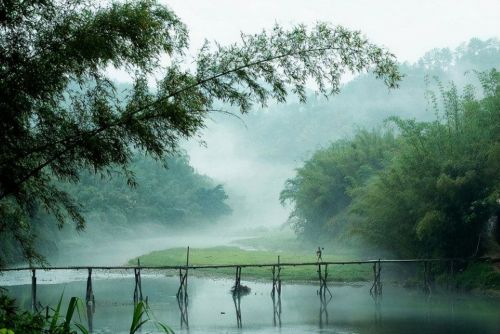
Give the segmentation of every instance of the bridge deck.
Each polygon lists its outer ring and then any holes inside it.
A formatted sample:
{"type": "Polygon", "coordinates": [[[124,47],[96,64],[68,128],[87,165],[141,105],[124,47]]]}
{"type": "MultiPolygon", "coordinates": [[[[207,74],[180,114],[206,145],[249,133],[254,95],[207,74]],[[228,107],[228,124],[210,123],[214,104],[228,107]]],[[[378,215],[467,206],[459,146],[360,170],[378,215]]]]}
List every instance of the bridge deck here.
{"type": "Polygon", "coordinates": [[[46,270],[84,270],[88,269],[103,270],[131,270],[135,269],[156,270],[169,270],[190,269],[188,270],[205,269],[236,268],[237,267],[243,268],[272,267],[288,267],[305,266],[330,265],[372,264],[375,263],[414,263],[437,262],[448,262],[483,261],[500,262],[500,258],[481,257],[483,258],[444,258],[408,259],[389,259],[367,260],[343,261],[301,262],[303,263],[272,263],[250,264],[241,264],[187,265],[147,266],[63,266],[45,267],[41,266],[33,267],[0,268],[0,271],[46,270]]]}

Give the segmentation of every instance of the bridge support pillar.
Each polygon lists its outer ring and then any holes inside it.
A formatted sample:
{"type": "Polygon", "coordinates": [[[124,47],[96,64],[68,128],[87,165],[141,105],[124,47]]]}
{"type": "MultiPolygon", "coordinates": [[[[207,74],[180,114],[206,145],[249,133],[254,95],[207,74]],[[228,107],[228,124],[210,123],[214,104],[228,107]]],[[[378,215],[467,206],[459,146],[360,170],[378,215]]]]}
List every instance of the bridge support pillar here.
{"type": "Polygon", "coordinates": [[[236,266],[235,280],[235,284],[233,288],[234,293],[236,294],[240,294],[241,290],[241,268],[240,266],[236,266]]]}
{"type": "Polygon", "coordinates": [[[273,277],[273,285],[271,293],[272,298],[274,299],[276,292],[280,298],[281,294],[281,279],[280,274],[281,270],[280,261],[280,256],[278,256],[278,263],[277,265],[273,265],[272,269],[273,277]]]}
{"type": "Polygon", "coordinates": [[[189,328],[188,311],[188,295],[187,291],[188,283],[188,277],[189,255],[189,247],[187,247],[186,264],[185,269],[179,268],[179,275],[180,285],[176,295],[181,316],[181,328],[189,328]]]}
{"type": "Polygon", "coordinates": [[[326,293],[327,291],[331,298],[332,294],[330,290],[327,285],[328,269],[328,264],[321,265],[323,264],[319,263],[318,266],[318,272],[320,284],[319,294],[322,298],[326,297],[326,293]],[[322,266],[324,266],[324,271],[322,271],[322,266]]]}
{"type": "Polygon", "coordinates": [[[381,263],[380,258],[378,261],[373,264],[373,275],[374,279],[371,289],[370,287],[370,292],[371,296],[375,298],[379,298],[382,294],[381,272],[381,263]]]}
{"type": "Polygon", "coordinates": [[[93,331],[93,315],[95,311],[95,298],[93,293],[92,280],[92,268],[88,268],[88,274],[86,292],[86,309],[87,313],[88,325],[90,333],[94,332],[93,331]]]}
{"type": "Polygon", "coordinates": [[[134,305],[137,305],[138,303],[143,301],[142,287],[141,276],[140,260],[138,258],[137,263],[137,268],[134,268],[135,284],[133,300],[134,298],[134,305]]]}
{"type": "Polygon", "coordinates": [[[34,269],[32,269],[32,280],[31,299],[31,306],[32,312],[36,312],[37,310],[37,285],[36,270],[34,269]]]}
{"type": "Polygon", "coordinates": [[[281,270],[280,261],[280,256],[278,256],[278,266],[274,265],[272,268],[273,278],[273,285],[271,293],[273,304],[273,325],[275,326],[279,325],[281,328],[281,279],[280,274],[281,270]]]}
{"type": "Polygon", "coordinates": [[[328,271],[328,264],[322,265],[320,262],[318,265],[318,272],[320,283],[319,295],[320,297],[320,320],[319,324],[320,328],[323,328],[324,323],[328,324],[328,311],[327,307],[332,298],[332,294],[330,290],[327,285],[328,271]],[[325,295],[328,291],[329,296],[325,295]],[[322,270],[322,266],[324,266],[324,270],[322,270]]]}
{"type": "Polygon", "coordinates": [[[184,296],[187,298],[188,275],[189,257],[189,247],[187,247],[186,267],[183,269],[184,268],[179,268],[179,273],[180,285],[177,293],[177,297],[184,296]]]}
{"type": "Polygon", "coordinates": [[[424,291],[426,294],[426,295],[430,296],[432,293],[431,280],[432,282],[431,273],[431,263],[427,261],[426,261],[422,264],[424,264],[424,291]]]}

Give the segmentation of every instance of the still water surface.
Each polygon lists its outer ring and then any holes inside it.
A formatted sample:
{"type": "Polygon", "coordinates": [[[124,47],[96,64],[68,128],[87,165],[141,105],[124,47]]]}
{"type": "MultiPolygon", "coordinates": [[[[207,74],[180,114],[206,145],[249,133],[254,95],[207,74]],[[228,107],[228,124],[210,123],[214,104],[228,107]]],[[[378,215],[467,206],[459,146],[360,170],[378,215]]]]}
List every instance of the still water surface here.
{"type": "MultiPolygon", "coordinates": [[[[189,323],[189,329],[181,328],[181,313],[176,297],[178,286],[178,277],[171,271],[169,275],[153,273],[142,273],[143,296],[148,296],[149,304],[156,319],[171,326],[178,333],[350,333],[395,334],[428,333],[432,334],[453,333],[458,334],[473,333],[500,334],[500,299],[473,295],[435,293],[429,299],[419,291],[388,285],[384,286],[384,294],[379,304],[375,303],[369,293],[369,286],[330,286],[334,296],[327,305],[321,303],[316,285],[298,284],[287,284],[283,286],[281,301],[281,315],[274,313],[273,302],[270,296],[271,282],[241,282],[251,288],[251,293],[241,298],[240,307],[242,328],[237,328],[235,303],[229,291],[233,284],[232,280],[189,277],[189,294],[187,319],[189,323]]],[[[132,316],[134,283],[133,273],[107,273],[96,271],[94,275],[93,288],[97,307],[93,319],[94,333],[128,333],[132,316]]],[[[57,282],[54,273],[38,272],[38,300],[44,305],[55,305],[63,290],[66,301],[71,296],[85,297],[86,271],[57,272],[57,282]]],[[[28,308],[30,304],[30,277],[28,272],[8,273],[0,277],[0,285],[8,288],[10,294],[17,298],[22,307],[28,308]]],[[[143,333],[157,332],[151,322],[143,333]]],[[[81,318],[83,324],[87,318],[81,318]]]]}

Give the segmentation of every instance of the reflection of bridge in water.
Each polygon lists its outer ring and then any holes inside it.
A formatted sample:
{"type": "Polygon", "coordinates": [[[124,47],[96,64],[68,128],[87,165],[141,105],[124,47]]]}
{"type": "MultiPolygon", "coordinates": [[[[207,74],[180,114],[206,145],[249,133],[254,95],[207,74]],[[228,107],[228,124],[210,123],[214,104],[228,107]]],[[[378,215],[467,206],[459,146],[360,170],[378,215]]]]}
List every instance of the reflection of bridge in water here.
{"type": "Polygon", "coordinates": [[[326,262],[282,263],[279,257],[277,263],[255,264],[196,265],[189,265],[189,246],[186,257],[186,265],[178,266],[141,266],[139,260],[136,266],[89,266],[29,267],[0,269],[0,271],[31,271],[31,306],[33,311],[39,310],[41,306],[37,301],[37,281],[36,272],[42,270],[46,271],[69,270],[88,270],[85,304],[87,312],[89,328],[92,332],[93,322],[93,315],[95,311],[95,301],[92,284],[92,276],[93,270],[104,270],[109,271],[118,270],[133,270],[135,283],[133,298],[134,305],[140,302],[148,303],[147,296],[144,300],[142,291],[141,270],[153,270],[157,271],[175,270],[179,271],[179,287],[176,295],[180,314],[180,320],[181,328],[189,328],[188,309],[188,273],[192,270],[210,269],[214,270],[231,268],[235,269],[235,282],[231,291],[236,313],[237,328],[243,327],[241,305],[241,298],[249,293],[241,283],[243,268],[270,268],[272,275],[272,288],[270,294],[273,305],[273,325],[281,327],[282,304],[281,300],[282,290],[281,270],[286,267],[302,267],[307,266],[315,268],[318,276],[319,289],[317,291],[320,300],[319,317],[319,324],[320,328],[328,324],[328,305],[334,296],[328,286],[329,269],[335,266],[348,265],[371,264],[373,271],[373,279],[369,292],[373,298],[375,307],[375,318],[379,321],[381,317],[381,309],[380,302],[382,295],[382,264],[422,264],[422,287],[427,295],[431,295],[433,286],[432,268],[433,264],[439,264],[448,270],[449,277],[453,277],[456,271],[456,265],[479,261],[491,261],[496,262],[500,259],[482,258],[427,259],[398,259],[394,260],[386,259],[355,261],[330,261],[326,262]]]}

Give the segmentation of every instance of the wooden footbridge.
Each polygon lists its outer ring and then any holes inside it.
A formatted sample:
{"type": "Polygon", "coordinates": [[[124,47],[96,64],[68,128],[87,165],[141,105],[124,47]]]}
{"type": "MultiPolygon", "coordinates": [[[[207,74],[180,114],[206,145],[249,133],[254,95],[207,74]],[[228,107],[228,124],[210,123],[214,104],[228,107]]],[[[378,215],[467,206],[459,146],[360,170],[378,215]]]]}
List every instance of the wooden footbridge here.
{"type": "Polygon", "coordinates": [[[89,327],[92,328],[92,315],[95,310],[95,301],[92,284],[92,273],[96,270],[116,271],[133,270],[135,283],[133,298],[134,305],[142,301],[147,302],[147,296],[145,300],[142,291],[141,270],[153,270],[158,272],[170,270],[176,270],[179,274],[179,287],[177,291],[177,299],[181,315],[181,327],[189,327],[187,310],[188,302],[188,271],[203,270],[214,270],[231,268],[235,270],[235,282],[232,291],[236,312],[238,327],[241,327],[241,317],[240,302],[241,296],[245,294],[245,287],[241,285],[241,279],[244,268],[270,268],[272,275],[272,286],[270,294],[273,302],[274,318],[274,324],[281,323],[281,297],[282,287],[281,270],[287,267],[311,267],[317,271],[319,287],[318,293],[321,301],[321,307],[320,315],[327,314],[326,306],[332,297],[332,293],[328,286],[329,269],[335,266],[371,264],[373,272],[373,279],[369,292],[377,303],[382,294],[382,264],[422,264],[423,276],[422,283],[425,293],[432,294],[432,265],[438,263],[445,265],[451,278],[455,273],[457,264],[463,265],[470,262],[486,261],[499,262],[500,259],[484,258],[461,258],[439,259],[434,258],[420,259],[389,259],[342,261],[325,261],[294,263],[290,262],[281,262],[279,255],[276,263],[248,264],[198,265],[189,264],[189,247],[187,247],[186,265],[147,266],[141,265],[139,259],[136,266],[66,266],[44,267],[24,267],[0,269],[0,272],[19,271],[31,271],[31,307],[34,312],[40,307],[37,301],[37,271],[84,270],[88,271],[86,294],[85,300],[89,317],[89,327]]]}

